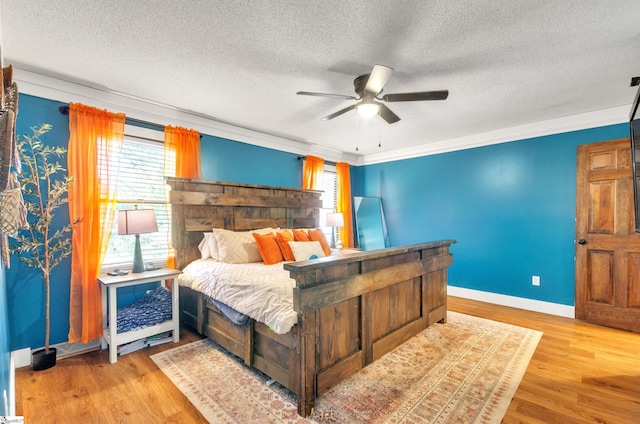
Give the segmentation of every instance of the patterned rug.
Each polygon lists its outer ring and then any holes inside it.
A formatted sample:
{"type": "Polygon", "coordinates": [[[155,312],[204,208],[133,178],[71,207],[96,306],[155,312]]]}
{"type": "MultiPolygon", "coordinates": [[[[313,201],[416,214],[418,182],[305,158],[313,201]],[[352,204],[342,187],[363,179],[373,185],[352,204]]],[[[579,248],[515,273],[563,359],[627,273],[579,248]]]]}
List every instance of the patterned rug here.
{"type": "Polygon", "coordinates": [[[211,340],[201,340],[151,356],[159,367],[211,423],[347,423],[351,424],[396,423],[500,423],[507,409],[541,337],[541,332],[456,313],[448,312],[448,324],[435,324],[317,398],[314,414],[306,420],[297,415],[296,396],[278,384],[268,384],[268,377],[243,365],[239,359],[229,354],[211,340]]]}

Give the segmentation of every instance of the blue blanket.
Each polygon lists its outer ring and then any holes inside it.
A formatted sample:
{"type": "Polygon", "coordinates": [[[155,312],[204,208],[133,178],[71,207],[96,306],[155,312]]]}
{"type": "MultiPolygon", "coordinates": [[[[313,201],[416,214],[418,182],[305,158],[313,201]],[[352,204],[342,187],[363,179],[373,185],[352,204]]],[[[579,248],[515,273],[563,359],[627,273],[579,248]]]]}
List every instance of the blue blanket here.
{"type": "Polygon", "coordinates": [[[135,301],[131,304],[118,310],[117,315],[117,333],[121,333],[140,329],[152,325],[158,324],[172,319],[172,304],[171,293],[165,287],[158,287],[135,301]]]}

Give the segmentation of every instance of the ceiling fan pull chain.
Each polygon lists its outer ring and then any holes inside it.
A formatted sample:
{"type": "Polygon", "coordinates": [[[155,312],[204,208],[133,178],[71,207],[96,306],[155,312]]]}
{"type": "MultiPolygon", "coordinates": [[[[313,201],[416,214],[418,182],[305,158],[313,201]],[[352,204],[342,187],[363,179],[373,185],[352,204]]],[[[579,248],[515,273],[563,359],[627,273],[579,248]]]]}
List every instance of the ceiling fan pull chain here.
{"type": "Polygon", "coordinates": [[[360,135],[360,127],[359,123],[360,123],[359,117],[356,117],[356,152],[359,151],[359,147],[358,147],[360,135]]]}

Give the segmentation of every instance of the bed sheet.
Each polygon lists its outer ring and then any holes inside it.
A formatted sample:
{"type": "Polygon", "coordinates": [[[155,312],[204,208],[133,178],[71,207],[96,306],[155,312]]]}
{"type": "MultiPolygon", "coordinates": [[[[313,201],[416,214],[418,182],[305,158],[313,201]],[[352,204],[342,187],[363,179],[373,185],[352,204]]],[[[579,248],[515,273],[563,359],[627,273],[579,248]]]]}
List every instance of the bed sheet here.
{"type": "Polygon", "coordinates": [[[212,259],[201,259],[193,262],[184,268],[182,273],[178,278],[179,284],[205,294],[260,322],[265,324],[278,334],[286,334],[297,322],[297,315],[293,308],[293,290],[295,286],[295,281],[289,277],[289,272],[283,269],[284,262],[266,266],[263,262],[240,264],[233,264],[218,262],[212,259]]]}

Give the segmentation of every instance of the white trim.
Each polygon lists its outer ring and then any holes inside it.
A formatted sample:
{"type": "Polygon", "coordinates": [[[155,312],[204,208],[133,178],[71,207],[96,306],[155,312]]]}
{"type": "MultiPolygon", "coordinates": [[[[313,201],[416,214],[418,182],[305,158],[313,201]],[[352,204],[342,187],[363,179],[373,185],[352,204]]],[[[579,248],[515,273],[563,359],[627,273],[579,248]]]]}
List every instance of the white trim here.
{"type": "Polygon", "coordinates": [[[144,139],[156,140],[159,142],[164,142],[164,134],[162,131],[146,128],[140,127],[133,125],[125,124],[125,136],[129,136],[136,137],[144,139]]]}
{"type": "Polygon", "coordinates": [[[201,133],[268,148],[303,155],[311,154],[321,156],[326,160],[346,162],[352,164],[356,164],[356,155],[343,152],[304,142],[288,139],[233,125],[216,120],[212,117],[192,113],[167,105],[121,93],[111,91],[107,89],[99,89],[51,77],[14,67],[13,72],[13,78],[18,84],[21,93],[32,95],[66,103],[73,102],[78,102],[120,113],[124,113],[129,117],[163,125],[181,126],[196,129],[201,133]]]}
{"type": "MultiPolygon", "coordinates": [[[[101,337],[86,344],[83,344],[79,342],[71,344],[67,342],[59,343],[49,347],[57,349],[57,359],[63,359],[67,357],[78,355],[92,351],[99,350],[101,346],[101,337]]],[[[15,368],[20,368],[31,365],[32,357],[32,351],[42,349],[45,347],[40,347],[32,350],[30,347],[21,349],[10,352],[12,359],[15,359],[15,368]]]]}
{"type": "Polygon", "coordinates": [[[101,349],[101,339],[103,338],[99,338],[84,344],[80,342],[72,343],[65,342],[53,345],[50,347],[55,347],[57,350],[57,359],[63,359],[67,357],[83,354],[91,351],[95,351],[101,349]]]}
{"type": "Polygon", "coordinates": [[[594,111],[577,115],[567,116],[499,130],[425,144],[409,148],[399,149],[389,152],[366,155],[358,157],[357,165],[366,165],[412,158],[461,150],[549,135],[628,122],[628,113],[632,105],[628,105],[594,111]]]}
{"type": "Polygon", "coordinates": [[[15,365],[15,361],[12,352],[10,355],[10,370],[9,382],[8,411],[4,411],[10,416],[15,416],[16,412],[16,392],[15,365]]]}
{"type": "Polygon", "coordinates": [[[453,286],[448,286],[448,295],[490,303],[499,305],[506,306],[553,315],[570,318],[575,318],[575,307],[571,306],[548,302],[524,298],[481,291],[453,286]]]}
{"type": "Polygon", "coordinates": [[[31,365],[31,349],[28,347],[22,349],[16,350],[11,352],[11,356],[14,361],[14,365],[16,369],[31,365]]]}
{"type": "Polygon", "coordinates": [[[81,102],[97,107],[124,113],[129,117],[159,124],[179,126],[196,129],[201,133],[259,146],[301,155],[318,155],[330,161],[340,161],[355,165],[366,165],[437,154],[554,134],[628,122],[628,116],[631,105],[626,105],[542,121],[509,128],[425,144],[408,148],[367,155],[357,155],[303,141],[289,139],[260,132],[219,121],[212,117],[200,115],[163,104],[106,89],[99,89],[13,67],[13,79],[18,82],[20,92],[66,103],[73,102],[81,102]]]}

